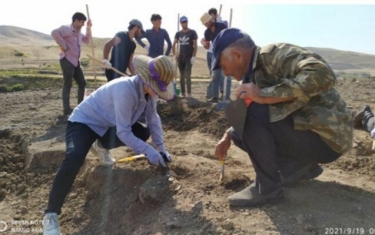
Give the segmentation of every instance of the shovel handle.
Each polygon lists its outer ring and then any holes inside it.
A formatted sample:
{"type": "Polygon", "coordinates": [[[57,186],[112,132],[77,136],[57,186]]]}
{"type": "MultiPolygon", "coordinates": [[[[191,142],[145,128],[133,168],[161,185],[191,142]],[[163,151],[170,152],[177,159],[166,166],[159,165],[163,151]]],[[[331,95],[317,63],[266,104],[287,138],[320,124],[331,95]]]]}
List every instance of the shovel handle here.
{"type": "MultiPolygon", "coordinates": [[[[94,57],[88,54],[85,54],[91,59],[92,59],[97,62],[103,67],[106,67],[102,64],[104,63],[98,59],[97,59],[94,57]]],[[[111,67],[110,69],[123,76],[129,76],[129,75],[122,72],[118,70],[112,66],[111,67]]]]}

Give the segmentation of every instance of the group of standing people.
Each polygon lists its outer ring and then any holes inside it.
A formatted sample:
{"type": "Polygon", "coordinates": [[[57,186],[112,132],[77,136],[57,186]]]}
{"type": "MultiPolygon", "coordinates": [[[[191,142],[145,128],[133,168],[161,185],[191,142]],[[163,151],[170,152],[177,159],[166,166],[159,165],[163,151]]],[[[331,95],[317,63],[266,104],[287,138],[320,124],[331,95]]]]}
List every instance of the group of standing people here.
{"type": "MultiPolygon", "coordinates": [[[[243,82],[236,91],[236,98],[253,100],[245,109],[246,114],[243,131],[230,127],[216,145],[215,154],[218,159],[224,159],[232,142],[247,153],[256,173],[256,178],[250,186],[228,197],[229,206],[255,206],[283,201],[284,197],[283,188],[293,186],[302,181],[317,178],[323,171],[320,163],[329,163],[336,160],[351,148],[353,136],[353,117],[335,87],[337,80],[334,72],[327,62],[320,56],[304,48],[289,43],[279,43],[260,47],[255,44],[250,35],[236,28],[229,28],[218,20],[217,12],[211,11],[202,15],[201,21],[207,28],[201,43],[207,50],[208,67],[213,74],[207,94],[212,102],[218,101],[223,76],[230,77],[243,82]]],[[[66,148],[65,157],[55,177],[50,194],[44,220],[44,235],[60,235],[60,227],[58,219],[63,203],[88,152],[92,148],[103,164],[111,165],[115,162],[108,150],[125,144],[138,153],[144,153],[151,165],[165,167],[172,160],[164,143],[160,117],[157,113],[157,99],[172,100],[175,95],[172,81],[175,75],[175,67],[172,61],[167,57],[171,49],[171,43],[167,32],[160,28],[162,16],[154,14],[151,18],[154,27],[144,32],[141,22],[135,19],[129,22],[128,32],[120,32],[107,42],[103,50],[104,63],[107,68],[115,67],[125,73],[128,67],[132,77],[120,77],[115,73],[106,73],[109,82],[103,85],[82,102],[85,83],[79,64],[80,42],[88,43],[91,33],[90,28],[92,24],[88,20],[86,36],[80,33],[81,27],[85,24],[86,18],[82,13],[75,13],[71,26],[63,26],[53,31],[52,35],[61,48],[61,66],[64,76],[63,97],[64,113],[72,113],[68,120],[66,132],[66,148]],[[79,105],[72,111],[66,98],[70,91],[72,76],[79,85],[78,97],[79,105]],[[141,43],[142,36],[149,40],[151,46],[143,46],[148,52],[148,56],[134,55],[135,46],[134,39],[141,43]],[[165,55],[163,55],[164,39],[169,43],[165,55]],[[146,142],[151,135],[153,145],[146,142]],[[108,55],[112,47],[111,60],[108,55]],[[145,117],[145,123],[141,121],[141,117],[145,117]]],[[[179,19],[183,29],[176,33],[173,45],[173,52],[188,86],[186,95],[191,95],[190,81],[191,65],[195,62],[197,43],[196,32],[188,28],[188,18],[183,16],[179,19]],[[177,54],[175,46],[180,41],[180,50],[177,54]]],[[[375,136],[374,115],[369,107],[365,106],[355,117],[358,126],[367,126],[373,137],[375,136]]]]}
{"type": "MultiPolygon", "coordinates": [[[[185,15],[179,18],[182,29],[175,34],[173,44],[173,46],[168,33],[165,29],[161,28],[162,18],[159,14],[153,14],[150,20],[152,24],[152,28],[144,31],[142,23],[137,19],[130,20],[127,30],[118,32],[115,36],[106,42],[103,49],[103,63],[105,67],[105,74],[108,82],[122,76],[110,68],[112,67],[125,74],[131,76],[136,74],[132,61],[136,46],[136,42],[147,51],[147,55],[152,58],[162,55],[169,56],[172,49],[180,74],[181,96],[191,96],[192,91],[191,86],[191,80],[192,66],[194,65],[198,48],[197,42],[198,36],[195,30],[188,27],[188,19],[185,15]],[[146,45],[142,40],[143,38],[147,39],[149,45],[146,45]],[[164,47],[165,41],[167,46],[164,53],[164,47]]],[[[79,62],[82,43],[89,43],[91,36],[91,20],[88,21],[86,27],[86,34],[81,33],[81,29],[87,19],[83,13],[78,12],[73,15],[72,24],[67,26],[62,26],[52,31],[52,36],[61,49],[60,58],[60,63],[63,74],[63,87],[62,91],[63,109],[63,114],[67,115],[71,114],[72,110],[70,103],[70,92],[73,80],[78,84],[77,105],[83,100],[86,85],[86,81],[79,62]]],[[[204,37],[200,42],[207,51],[207,63],[211,79],[207,89],[206,97],[209,102],[218,102],[220,93],[226,100],[230,100],[231,90],[231,77],[229,76],[225,79],[221,69],[211,71],[212,57],[212,43],[217,35],[224,29],[228,28],[228,22],[222,21],[215,8],[212,8],[201,17],[201,23],[207,27],[204,33],[204,37]],[[223,84],[226,79],[226,85],[223,84]]]]}

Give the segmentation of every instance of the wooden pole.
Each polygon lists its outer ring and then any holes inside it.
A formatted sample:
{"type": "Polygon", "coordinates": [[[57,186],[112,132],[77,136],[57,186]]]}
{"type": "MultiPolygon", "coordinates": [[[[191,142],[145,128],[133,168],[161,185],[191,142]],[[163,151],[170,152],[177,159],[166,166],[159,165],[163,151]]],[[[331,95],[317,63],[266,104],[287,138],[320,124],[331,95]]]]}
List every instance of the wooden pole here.
{"type": "MultiPolygon", "coordinates": [[[[117,73],[123,76],[130,76],[127,74],[123,73],[112,66],[111,66],[110,70],[111,69],[117,73]]],[[[92,55],[86,54],[88,57],[94,61],[98,62],[100,64],[104,67],[105,67],[102,62],[98,59],[95,59],[97,58],[90,56],[92,55]]]]}
{"type": "Polygon", "coordinates": [[[219,11],[219,13],[218,13],[221,17],[222,8],[222,4],[220,4],[219,11]]]}
{"type": "Polygon", "coordinates": [[[230,15],[229,24],[229,28],[231,28],[232,22],[232,18],[233,10],[231,7],[230,11],[230,15]]]}
{"type": "MultiPolygon", "coordinates": [[[[95,61],[96,60],[93,60],[93,66],[94,82],[95,88],[97,88],[96,70],[95,61]]],[[[92,30],[91,28],[91,33],[90,44],[92,53],[92,57],[95,58],[94,51],[93,39],[92,34],[92,30]]],[[[90,20],[90,16],[89,11],[88,4],[86,4],[86,9],[88,20],[90,20]]]]}
{"type": "MultiPolygon", "coordinates": [[[[176,62],[176,67],[175,65],[176,73],[176,77],[175,82],[177,86],[177,82],[178,68],[178,60],[175,58],[174,58],[176,62]]],[[[177,32],[179,31],[179,27],[180,25],[179,21],[180,17],[180,15],[178,12],[177,19],[177,32]]],[[[180,54],[179,53],[179,39],[177,42],[176,55],[180,54]]]]}

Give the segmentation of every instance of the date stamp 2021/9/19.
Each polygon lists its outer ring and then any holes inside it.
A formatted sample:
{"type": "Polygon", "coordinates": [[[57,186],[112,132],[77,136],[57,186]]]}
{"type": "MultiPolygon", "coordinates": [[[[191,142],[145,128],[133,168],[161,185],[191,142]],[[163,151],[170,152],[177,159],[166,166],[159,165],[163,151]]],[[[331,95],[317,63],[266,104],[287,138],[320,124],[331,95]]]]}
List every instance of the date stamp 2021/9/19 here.
{"type": "Polygon", "coordinates": [[[331,228],[324,228],[324,234],[327,235],[365,235],[363,234],[375,235],[375,227],[371,228],[355,227],[341,227],[343,228],[337,227],[333,227],[331,228]]]}

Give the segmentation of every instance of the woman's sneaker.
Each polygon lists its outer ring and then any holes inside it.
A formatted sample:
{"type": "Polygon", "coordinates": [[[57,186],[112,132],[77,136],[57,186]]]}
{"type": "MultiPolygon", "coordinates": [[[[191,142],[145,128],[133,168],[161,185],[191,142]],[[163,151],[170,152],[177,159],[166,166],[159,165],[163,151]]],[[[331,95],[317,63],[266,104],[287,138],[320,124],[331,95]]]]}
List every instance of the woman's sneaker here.
{"type": "Polygon", "coordinates": [[[96,140],[93,144],[90,150],[93,154],[98,156],[99,160],[101,165],[107,166],[111,166],[112,165],[116,162],[114,158],[112,156],[109,150],[101,147],[98,140],[96,140]]]}
{"type": "Polygon", "coordinates": [[[61,235],[60,227],[58,219],[58,215],[55,213],[46,213],[44,218],[43,221],[43,235],[61,235]]]}

